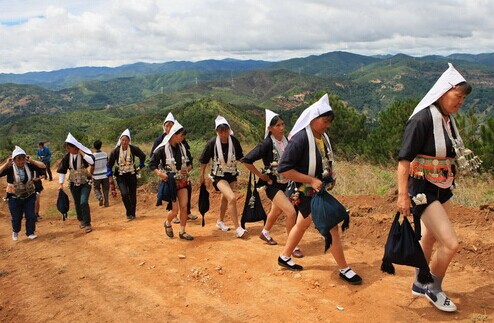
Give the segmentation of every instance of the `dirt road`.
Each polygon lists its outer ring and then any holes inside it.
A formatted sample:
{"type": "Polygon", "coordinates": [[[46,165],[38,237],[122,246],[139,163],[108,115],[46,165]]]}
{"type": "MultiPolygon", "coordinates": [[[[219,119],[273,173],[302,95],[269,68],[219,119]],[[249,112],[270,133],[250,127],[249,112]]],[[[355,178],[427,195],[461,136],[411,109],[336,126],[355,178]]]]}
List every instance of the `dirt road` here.
{"type": "MultiPolygon", "coordinates": [[[[38,240],[29,241],[22,230],[18,243],[11,240],[10,216],[5,202],[0,204],[0,322],[146,322],[240,322],[244,321],[263,322],[441,322],[452,321],[475,322],[494,322],[494,211],[492,207],[478,208],[455,207],[453,219],[462,247],[449,269],[443,286],[459,308],[458,312],[450,314],[438,311],[423,298],[413,297],[410,292],[412,269],[396,265],[396,276],[384,274],[380,271],[383,248],[394,212],[392,197],[365,196],[339,197],[346,207],[352,209],[351,228],[343,234],[346,255],[350,265],[365,279],[362,286],[350,286],[339,279],[334,261],[329,254],[323,254],[323,239],[312,227],[304,237],[301,247],[306,256],[298,261],[306,268],[298,273],[283,270],[277,264],[277,257],[286,238],[282,219],[275,226],[271,235],[281,244],[270,247],[258,238],[262,223],[246,224],[250,235],[246,240],[234,238],[232,232],[220,232],[214,226],[219,203],[218,194],[212,194],[212,210],[206,215],[206,227],[201,227],[200,220],[189,222],[187,231],[196,238],[191,242],[164,236],[164,208],[155,206],[155,196],[141,189],[138,194],[138,212],[136,221],[126,222],[123,204],[118,200],[112,200],[109,208],[99,207],[92,194],[91,205],[94,231],[88,234],[82,232],[74,215],[63,223],[55,208],[57,183],[45,181],[41,212],[44,217],[37,225],[38,240]]],[[[238,199],[239,210],[243,204],[243,192],[238,199]]],[[[193,201],[198,201],[195,191],[193,201]]]]}

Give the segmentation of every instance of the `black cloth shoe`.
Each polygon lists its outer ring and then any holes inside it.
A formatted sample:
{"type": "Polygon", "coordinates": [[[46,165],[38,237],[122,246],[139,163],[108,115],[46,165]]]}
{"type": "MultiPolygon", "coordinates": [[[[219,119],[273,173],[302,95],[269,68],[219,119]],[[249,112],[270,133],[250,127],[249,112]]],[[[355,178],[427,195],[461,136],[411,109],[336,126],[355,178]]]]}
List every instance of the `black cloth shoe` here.
{"type": "Polygon", "coordinates": [[[189,240],[190,241],[194,239],[192,236],[185,232],[183,233],[179,233],[180,240],[181,239],[189,240]]]}
{"type": "Polygon", "coordinates": [[[165,232],[168,237],[173,238],[174,235],[173,230],[171,225],[167,226],[166,221],[164,222],[165,232]]]}
{"type": "Polygon", "coordinates": [[[292,259],[290,258],[286,261],[279,257],[278,260],[278,265],[282,267],[286,268],[293,271],[302,271],[303,269],[303,267],[301,265],[295,264],[292,266],[287,263],[292,259]]]}
{"type": "MultiPolygon", "coordinates": [[[[358,285],[362,284],[362,278],[357,274],[355,274],[352,278],[348,278],[345,274],[340,272],[339,274],[340,278],[349,283],[350,284],[354,285],[358,285]]],[[[347,271],[351,270],[352,269],[348,269],[347,271]]]]}

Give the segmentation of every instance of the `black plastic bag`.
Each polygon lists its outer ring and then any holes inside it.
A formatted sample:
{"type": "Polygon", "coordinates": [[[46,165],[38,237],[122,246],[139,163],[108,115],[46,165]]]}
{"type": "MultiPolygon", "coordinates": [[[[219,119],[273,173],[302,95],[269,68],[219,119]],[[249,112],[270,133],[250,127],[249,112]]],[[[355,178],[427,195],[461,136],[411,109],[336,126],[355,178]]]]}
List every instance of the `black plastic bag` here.
{"type": "Polygon", "coordinates": [[[314,195],[311,201],[311,210],[312,218],[316,228],[325,239],[325,252],[329,249],[332,243],[332,237],[329,231],[343,221],[342,228],[343,231],[348,229],[350,220],[349,214],[345,207],[335,198],[324,189],[322,189],[314,195]]]}
{"type": "Polygon", "coordinates": [[[59,189],[59,192],[56,205],[57,205],[57,209],[62,215],[62,220],[65,221],[68,216],[68,212],[70,207],[70,203],[68,195],[61,189],[59,189]]]}
{"type": "Polygon", "coordinates": [[[252,172],[249,175],[249,180],[244,208],[242,213],[241,222],[241,227],[245,229],[245,223],[249,222],[253,222],[264,221],[264,225],[266,223],[267,217],[260,198],[259,193],[256,188],[256,181],[255,174],[252,182],[252,172]]]}
{"type": "Polygon", "coordinates": [[[202,227],[206,226],[205,225],[205,214],[209,211],[210,205],[209,197],[209,193],[207,189],[205,184],[203,183],[200,188],[199,199],[198,203],[199,211],[202,216],[202,227]]]}
{"type": "Polygon", "coordinates": [[[161,180],[160,183],[157,194],[157,199],[156,206],[158,206],[162,205],[162,201],[172,202],[176,201],[177,197],[176,186],[174,176],[174,174],[170,172],[168,174],[167,172],[168,178],[166,182],[161,180]]]}
{"type": "MultiPolygon", "coordinates": [[[[381,268],[382,271],[391,274],[396,273],[393,264],[405,265],[419,268],[418,281],[423,284],[432,283],[433,281],[428,264],[426,260],[422,249],[411,225],[405,216],[401,224],[399,223],[400,213],[397,212],[391,227],[385,247],[381,268]]],[[[415,227],[420,226],[420,222],[415,224],[415,227]]]]}

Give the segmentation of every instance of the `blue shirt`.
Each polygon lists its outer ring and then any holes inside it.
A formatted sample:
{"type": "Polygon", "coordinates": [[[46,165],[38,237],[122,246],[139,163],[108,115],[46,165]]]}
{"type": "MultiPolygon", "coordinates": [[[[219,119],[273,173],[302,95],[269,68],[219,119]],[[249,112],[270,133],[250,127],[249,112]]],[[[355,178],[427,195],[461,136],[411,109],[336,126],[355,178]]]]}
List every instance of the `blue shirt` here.
{"type": "Polygon", "coordinates": [[[51,155],[52,155],[50,150],[49,147],[45,146],[42,148],[38,148],[37,151],[37,156],[44,164],[50,163],[51,159],[51,155]]]}

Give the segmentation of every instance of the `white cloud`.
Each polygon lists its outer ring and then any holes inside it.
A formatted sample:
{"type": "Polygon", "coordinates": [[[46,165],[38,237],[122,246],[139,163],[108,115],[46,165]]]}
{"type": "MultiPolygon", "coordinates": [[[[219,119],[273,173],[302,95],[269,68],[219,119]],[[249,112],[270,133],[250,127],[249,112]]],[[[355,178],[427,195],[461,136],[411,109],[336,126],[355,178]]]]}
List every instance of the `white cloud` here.
{"type": "Polygon", "coordinates": [[[493,47],[494,20],[489,16],[494,10],[494,2],[485,0],[459,1],[451,0],[406,2],[386,0],[357,1],[353,0],[262,1],[252,0],[235,1],[219,0],[200,1],[196,0],[168,1],[149,0],[79,1],[74,0],[54,1],[0,0],[0,72],[24,72],[38,70],[49,70],[79,66],[115,66],[138,61],[159,62],[174,60],[195,60],[226,57],[276,60],[340,50],[364,54],[406,53],[412,55],[447,54],[455,52],[491,52],[493,47]]]}

